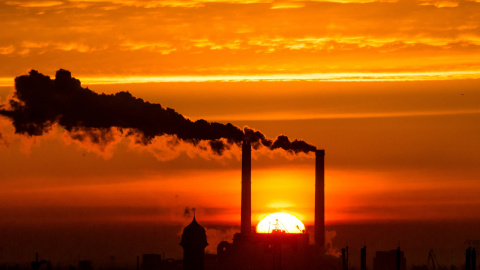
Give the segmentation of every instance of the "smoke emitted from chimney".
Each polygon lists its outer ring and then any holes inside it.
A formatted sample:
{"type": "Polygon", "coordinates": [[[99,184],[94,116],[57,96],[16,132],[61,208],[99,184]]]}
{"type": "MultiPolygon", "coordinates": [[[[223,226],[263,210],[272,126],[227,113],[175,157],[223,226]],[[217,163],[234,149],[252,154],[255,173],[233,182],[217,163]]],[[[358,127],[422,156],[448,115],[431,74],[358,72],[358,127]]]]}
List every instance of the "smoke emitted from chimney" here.
{"type": "Polygon", "coordinates": [[[14,97],[9,101],[8,108],[0,107],[0,114],[12,119],[16,133],[32,136],[40,136],[47,132],[55,125],[61,126],[75,139],[81,141],[87,137],[92,142],[105,142],[112,128],[117,128],[127,136],[136,135],[137,143],[148,145],[156,136],[172,135],[179,139],[190,143],[196,146],[202,141],[208,141],[209,146],[215,154],[221,155],[233,144],[240,146],[243,140],[249,141],[255,150],[263,146],[271,150],[280,148],[292,153],[307,153],[315,151],[315,147],[301,140],[290,141],[286,135],[279,135],[275,140],[267,138],[262,132],[245,127],[243,130],[229,123],[225,124],[213,122],[208,122],[202,119],[195,121],[186,118],[172,109],[134,97],[128,92],[120,92],[109,95],[96,93],[87,88],[82,88],[79,80],[72,77],[69,71],[61,69],[56,72],[56,79],[51,79],[35,70],[31,70],[28,75],[23,75],[15,78],[15,90],[14,97]]]}

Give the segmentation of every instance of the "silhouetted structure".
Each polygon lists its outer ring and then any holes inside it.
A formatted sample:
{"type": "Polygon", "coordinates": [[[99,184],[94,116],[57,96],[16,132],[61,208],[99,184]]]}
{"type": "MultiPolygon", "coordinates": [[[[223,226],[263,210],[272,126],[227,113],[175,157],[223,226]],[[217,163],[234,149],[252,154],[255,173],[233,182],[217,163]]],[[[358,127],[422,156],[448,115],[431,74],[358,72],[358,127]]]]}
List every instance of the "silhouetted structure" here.
{"type": "Polygon", "coordinates": [[[360,266],[361,265],[360,269],[362,270],[366,270],[366,247],[365,245],[362,249],[361,247],[361,262],[360,266]]]}
{"type": "Polygon", "coordinates": [[[406,270],[406,257],[405,259],[404,254],[400,249],[398,246],[397,250],[385,251],[377,251],[374,259],[373,270],[406,270]]]}
{"type": "Polygon", "coordinates": [[[396,268],[397,270],[401,270],[401,260],[403,256],[403,254],[400,250],[400,247],[397,248],[396,257],[396,268]]]}
{"type": "Polygon", "coordinates": [[[137,255],[137,269],[146,270],[179,270],[183,269],[183,261],[181,260],[177,260],[170,258],[165,258],[165,254],[161,255],[162,254],[143,254],[142,257],[142,263],[140,268],[140,265],[139,258],[137,255]]]}
{"type": "Polygon", "coordinates": [[[315,175],[315,226],[314,231],[315,235],[315,245],[309,245],[309,234],[304,232],[299,234],[293,234],[278,230],[273,230],[272,233],[257,233],[252,231],[251,218],[251,146],[249,142],[244,141],[242,147],[242,182],[241,213],[241,232],[235,234],[232,243],[224,241],[219,244],[217,248],[218,264],[218,269],[230,269],[234,270],[247,269],[284,269],[303,269],[307,270],[312,269],[319,269],[324,261],[325,232],[324,226],[324,150],[316,150],[315,175]]]}
{"type": "Polygon", "coordinates": [[[142,257],[142,270],[161,270],[163,262],[161,254],[143,254],[142,257]]]}
{"type": "Polygon", "coordinates": [[[476,249],[470,247],[466,249],[466,258],[465,269],[468,270],[476,270],[476,249]]]}
{"type": "Polygon", "coordinates": [[[344,270],[348,270],[349,266],[348,257],[348,246],[345,247],[347,248],[343,248],[341,249],[342,259],[342,269],[344,270]]]}
{"type": "Polygon", "coordinates": [[[39,269],[41,265],[46,263],[46,260],[43,260],[39,261],[38,254],[37,252],[36,254],[36,260],[31,262],[31,266],[33,270],[37,270],[39,269]]]}
{"type": "Polygon", "coordinates": [[[324,162],[325,150],[316,150],[315,153],[316,157],[315,166],[315,207],[314,226],[314,230],[315,244],[321,253],[325,252],[324,251],[325,245],[325,225],[324,213],[325,209],[324,204],[325,200],[324,195],[324,184],[325,186],[324,177],[324,162]]]}
{"type": "Polygon", "coordinates": [[[208,244],[205,230],[202,226],[198,224],[194,215],[193,221],[189,225],[184,228],[180,245],[184,248],[184,270],[203,270],[205,267],[204,259],[205,255],[204,249],[208,244]]]}
{"type": "Polygon", "coordinates": [[[87,260],[82,260],[80,261],[79,261],[78,265],[78,269],[81,270],[93,270],[92,263],[91,261],[87,260]]]}
{"type": "Polygon", "coordinates": [[[476,250],[474,247],[472,250],[472,266],[471,268],[472,270],[476,270],[476,250]]]}
{"type": "Polygon", "coordinates": [[[243,237],[248,238],[251,233],[251,171],[251,144],[244,141],[242,145],[242,177],[241,200],[241,233],[243,237]]]}
{"type": "Polygon", "coordinates": [[[435,254],[432,248],[429,252],[428,259],[426,267],[428,269],[431,264],[431,268],[436,269],[440,267],[440,264],[439,264],[435,254]]]}

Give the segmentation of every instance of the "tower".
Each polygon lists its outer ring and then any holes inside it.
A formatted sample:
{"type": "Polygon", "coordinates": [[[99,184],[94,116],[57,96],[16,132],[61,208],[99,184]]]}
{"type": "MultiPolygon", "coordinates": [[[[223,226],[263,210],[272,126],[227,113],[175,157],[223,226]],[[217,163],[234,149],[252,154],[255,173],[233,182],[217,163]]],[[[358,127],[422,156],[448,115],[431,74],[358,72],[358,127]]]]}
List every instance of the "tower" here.
{"type": "Polygon", "coordinates": [[[325,208],[325,192],[324,190],[325,182],[324,161],[325,151],[323,150],[316,150],[315,154],[316,158],[315,165],[315,205],[314,228],[314,236],[315,244],[319,250],[322,255],[325,248],[325,220],[324,216],[325,208]]]}
{"type": "Polygon", "coordinates": [[[248,238],[251,233],[251,146],[250,142],[244,141],[242,147],[242,175],[241,198],[241,233],[244,238],[248,238]]]}
{"type": "Polygon", "coordinates": [[[180,245],[184,248],[184,270],[204,270],[204,253],[205,248],[208,244],[205,230],[202,226],[197,223],[195,217],[194,217],[192,222],[184,228],[180,245]]]}

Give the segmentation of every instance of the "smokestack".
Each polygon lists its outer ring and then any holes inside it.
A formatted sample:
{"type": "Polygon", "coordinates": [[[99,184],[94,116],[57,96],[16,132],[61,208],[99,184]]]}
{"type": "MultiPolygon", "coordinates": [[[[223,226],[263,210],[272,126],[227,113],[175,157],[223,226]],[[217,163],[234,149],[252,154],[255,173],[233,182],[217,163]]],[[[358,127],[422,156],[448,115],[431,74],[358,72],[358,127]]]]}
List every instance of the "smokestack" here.
{"type": "Polygon", "coordinates": [[[472,270],[476,270],[476,249],[474,248],[472,249],[471,258],[471,268],[472,270]]]}
{"type": "Polygon", "coordinates": [[[401,252],[400,247],[397,248],[396,257],[397,257],[396,260],[396,269],[399,270],[401,269],[401,252]]]}
{"type": "Polygon", "coordinates": [[[325,234],[324,213],[325,209],[324,204],[325,199],[324,196],[324,162],[325,150],[316,150],[315,175],[315,207],[314,228],[314,232],[315,244],[322,254],[325,248],[325,234]]]}
{"type": "Polygon", "coordinates": [[[242,150],[242,177],[241,200],[241,232],[242,236],[247,237],[250,235],[251,231],[251,146],[250,142],[243,141],[242,150]]]}
{"type": "Polygon", "coordinates": [[[348,270],[347,261],[346,249],[344,248],[341,249],[342,263],[342,269],[344,270],[348,270]]]}
{"type": "Polygon", "coordinates": [[[466,260],[465,269],[467,270],[471,270],[471,248],[470,246],[467,250],[466,248],[466,260]]]}
{"type": "Polygon", "coordinates": [[[365,245],[362,249],[361,247],[361,270],[366,270],[366,247],[365,245]]]}

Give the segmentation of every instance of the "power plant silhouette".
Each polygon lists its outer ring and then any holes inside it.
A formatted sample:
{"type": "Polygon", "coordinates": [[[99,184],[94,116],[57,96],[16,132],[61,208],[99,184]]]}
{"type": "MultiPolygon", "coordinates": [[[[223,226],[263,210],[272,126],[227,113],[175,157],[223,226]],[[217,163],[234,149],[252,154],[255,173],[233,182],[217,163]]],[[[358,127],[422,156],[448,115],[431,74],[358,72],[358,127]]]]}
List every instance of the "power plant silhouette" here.
{"type": "MultiPolygon", "coordinates": [[[[241,196],[241,232],[235,234],[232,243],[226,241],[220,242],[217,248],[217,269],[231,269],[235,270],[246,269],[319,269],[324,263],[325,239],[324,208],[324,150],[316,150],[315,175],[315,200],[314,245],[309,244],[309,234],[304,231],[300,233],[288,233],[283,230],[274,230],[270,233],[258,233],[253,230],[251,219],[251,143],[244,141],[242,147],[242,173],[241,196]]],[[[194,266],[189,262],[187,257],[192,253],[192,248],[198,253],[203,251],[206,245],[205,232],[199,229],[195,218],[191,225],[186,227],[182,236],[182,244],[185,256],[184,261],[185,269],[204,269],[203,265],[194,266]],[[185,239],[193,239],[198,239],[189,246],[185,246],[185,239]],[[194,237],[190,235],[193,227],[199,235],[194,237]]]]}
{"type": "MultiPolygon", "coordinates": [[[[224,241],[220,242],[217,247],[217,254],[205,254],[205,249],[208,244],[206,230],[197,222],[195,214],[191,223],[184,228],[180,244],[184,252],[183,260],[167,259],[164,254],[143,254],[141,267],[139,255],[137,257],[136,270],[219,270],[228,269],[239,270],[248,269],[257,270],[270,269],[277,270],[300,269],[311,270],[315,269],[334,270],[341,270],[357,269],[353,265],[350,269],[349,250],[348,246],[341,249],[341,258],[326,254],[325,237],[325,195],[324,150],[315,150],[315,200],[314,243],[310,243],[308,234],[304,229],[299,233],[289,233],[276,226],[267,233],[259,233],[253,229],[251,217],[251,144],[243,141],[242,150],[241,216],[241,225],[239,233],[234,234],[232,242],[224,241]]],[[[407,270],[405,253],[399,247],[395,250],[383,251],[376,251],[373,260],[373,270],[407,270]]],[[[472,270],[477,270],[478,247],[469,247],[465,252],[465,265],[459,269],[472,270]]],[[[439,264],[434,253],[430,250],[427,265],[412,265],[410,270],[428,270],[431,261],[433,269],[447,270],[446,266],[439,264]]],[[[52,264],[48,261],[39,259],[37,253],[35,261],[31,262],[31,269],[36,270],[47,270],[52,270],[52,264]]],[[[80,260],[77,268],[70,266],[68,270],[92,270],[92,260],[80,260]]],[[[360,270],[367,270],[367,246],[360,248],[360,270]]],[[[18,267],[8,267],[0,264],[0,270],[25,270],[18,267]]],[[[109,270],[127,270],[127,268],[119,268],[112,266],[98,269],[109,270]]],[[[449,269],[453,270],[458,269],[452,265],[449,269]]]]}

